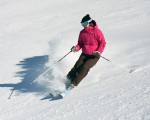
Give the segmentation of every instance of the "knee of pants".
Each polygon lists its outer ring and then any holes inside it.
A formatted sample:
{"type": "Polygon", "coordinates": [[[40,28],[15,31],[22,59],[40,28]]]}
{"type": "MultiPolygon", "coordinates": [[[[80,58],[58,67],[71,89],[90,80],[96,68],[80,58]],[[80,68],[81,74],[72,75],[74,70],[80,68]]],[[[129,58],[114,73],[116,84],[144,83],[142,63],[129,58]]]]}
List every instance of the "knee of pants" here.
{"type": "Polygon", "coordinates": [[[78,71],[78,74],[85,76],[87,75],[90,69],[84,66],[78,71]]]}
{"type": "Polygon", "coordinates": [[[72,70],[67,74],[67,79],[72,80],[74,79],[76,75],[76,71],[72,70]]]}

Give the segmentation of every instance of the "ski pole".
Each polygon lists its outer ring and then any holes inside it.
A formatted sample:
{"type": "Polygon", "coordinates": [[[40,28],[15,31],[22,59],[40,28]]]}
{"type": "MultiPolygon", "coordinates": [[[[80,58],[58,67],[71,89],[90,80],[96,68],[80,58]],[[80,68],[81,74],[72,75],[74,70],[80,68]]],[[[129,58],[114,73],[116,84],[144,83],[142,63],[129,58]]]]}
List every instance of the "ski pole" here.
{"type": "Polygon", "coordinates": [[[57,61],[59,62],[63,59],[69,54],[73,51],[68,52],[65,56],[64,56],[60,59],[57,61]]]}
{"type": "Polygon", "coordinates": [[[134,70],[129,70],[123,67],[118,64],[113,62],[106,58],[102,56],[100,57],[115,65],[118,66],[118,67],[123,69],[128,72],[132,73],[133,71],[134,70]]]}
{"type": "Polygon", "coordinates": [[[110,62],[110,60],[102,56],[100,57],[110,62]]]}
{"type": "Polygon", "coordinates": [[[12,89],[11,93],[8,98],[9,99],[11,99],[11,97],[15,89],[12,89]]]}
{"type": "Polygon", "coordinates": [[[71,51],[69,52],[64,56],[55,63],[44,72],[40,75],[34,80],[33,80],[31,84],[33,84],[35,82],[41,77],[45,74],[51,69],[53,68],[53,66],[60,62],[62,60],[68,55],[73,51],[71,51]]]}

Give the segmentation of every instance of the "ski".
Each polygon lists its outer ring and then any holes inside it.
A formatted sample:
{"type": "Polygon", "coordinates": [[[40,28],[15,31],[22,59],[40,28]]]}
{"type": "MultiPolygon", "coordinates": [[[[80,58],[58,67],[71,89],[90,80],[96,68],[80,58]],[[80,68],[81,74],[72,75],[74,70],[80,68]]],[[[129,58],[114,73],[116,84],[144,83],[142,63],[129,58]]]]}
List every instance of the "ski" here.
{"type": "Polygon", "coordinates": [[[63,98],[71,92],[71,90],[69,89],[64,90],[62,93],[58,94],[63,98]]]}
{"type": "Polygon", "coordinates": [[[54,91],[50,93],[51,94],[49,95],[53,97],[53,101],[54,100],[62,99],[68,95],[75,86],[72,84],[70,84],[69,87],[68,87],[63,91],[58,91],[54,90],[54,91]]]}
{"type": "Polygon", "coordinates": [[[59,91],[58,93],[58,91],[50,93],[50,97],[51,96],[54,98],[52,100],[64,99],[63,98],[70,93],[70,89],[65,89],[65,90],[61,92],[59,91]]]}

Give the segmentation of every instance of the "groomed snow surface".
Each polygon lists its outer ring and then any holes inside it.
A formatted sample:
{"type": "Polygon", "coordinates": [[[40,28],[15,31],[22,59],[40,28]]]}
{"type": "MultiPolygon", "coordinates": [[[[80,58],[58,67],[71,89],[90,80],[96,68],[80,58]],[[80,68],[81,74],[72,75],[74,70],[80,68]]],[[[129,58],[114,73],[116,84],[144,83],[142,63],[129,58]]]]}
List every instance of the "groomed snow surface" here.
{"type": "Polygon", "coordinates": [[[150,0],[75,0],[0,0],[0,67],[0,120],[150,120],[150,38],[150,0]],[[56,63],[59,59],[69,52],[71,47],[77,43],[79,33],[82,28],[80,22],[83,16],[87,14],[88,12],[92,18],[96,20],[100,28],[103,32],[107,41],[107,45],[102,55],[110,60],[112,62],[109,62],[101,58],[97,64],[90,71],[87,77],[68,95],[64,99],[52,100],[49,94],[51,91],[58,90],[64,91],[66,81],[65,76],[73,66],[81,53],[81,51],[77,53],[71,53],[60,62],[56,63]],[[49,71],[32,84],[31,83],[42,73],[49,68],[51,67],[50,71],[49,71]],[[128,72],[132,69],[132,73],[128,72]]]}

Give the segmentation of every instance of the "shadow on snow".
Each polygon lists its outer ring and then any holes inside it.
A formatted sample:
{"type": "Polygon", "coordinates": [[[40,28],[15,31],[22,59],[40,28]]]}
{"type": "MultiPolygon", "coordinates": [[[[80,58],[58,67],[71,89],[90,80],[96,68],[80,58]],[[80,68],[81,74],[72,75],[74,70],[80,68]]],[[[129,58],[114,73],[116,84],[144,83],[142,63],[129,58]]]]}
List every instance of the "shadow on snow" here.
{"type": "MultiPolygon", "coordinates": [[[[44,65],[48,62],[49,58],[48,55],[43,55],[45,56],[36,56],[31,58],[27,58],[22,61],[21,60],[19,64],[16,64],[16,65],[21,67],[23,70],[16,73],[16,77],[21,77],[21,82],[19,83],[13,84],[9,83],[11,84],[0,84],[0,87],[12,87],[12,91],[11,95],[14,91],[18,91],[22,93],[33,92],[37,93],[38,94],[42,94],[48,90],[49,90],[47,85],[41,85],[36,82],[32,84],[31,84],[33,80],[34,80],[46,70],[49,68],[44,65]]],[[[9,99],[11,96],[10,94],[9,99]]]]}

